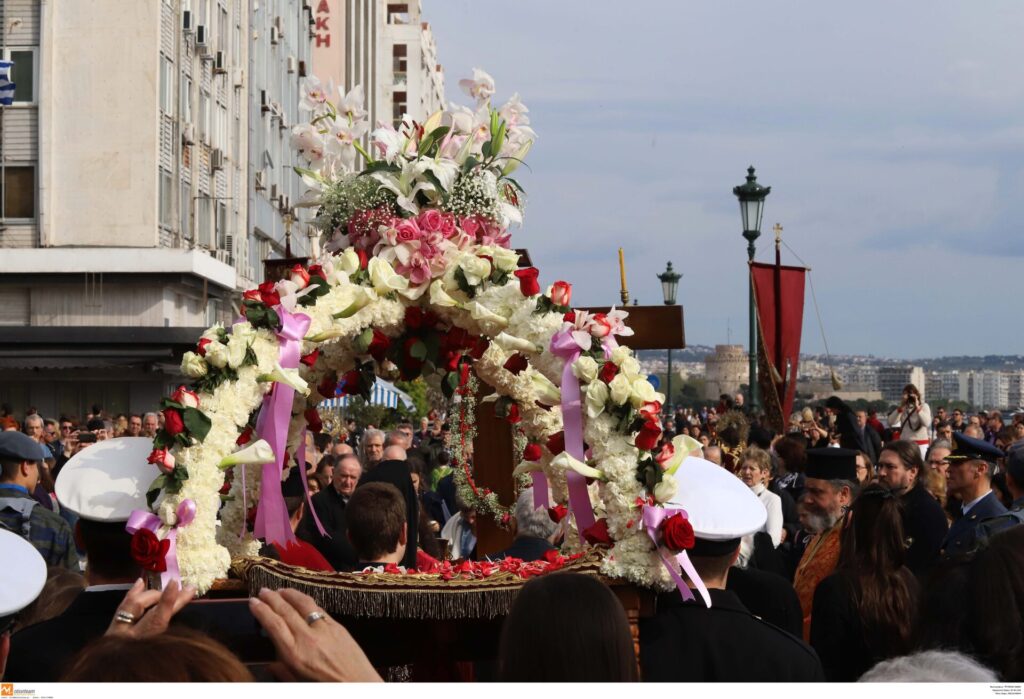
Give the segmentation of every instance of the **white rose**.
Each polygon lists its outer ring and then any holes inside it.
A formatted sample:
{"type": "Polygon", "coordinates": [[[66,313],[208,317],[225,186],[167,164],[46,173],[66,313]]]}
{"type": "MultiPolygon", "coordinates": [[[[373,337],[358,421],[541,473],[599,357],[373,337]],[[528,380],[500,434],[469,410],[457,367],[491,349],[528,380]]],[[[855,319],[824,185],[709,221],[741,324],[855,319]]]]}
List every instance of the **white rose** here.
{"type": "Polygon", "coordinates": [[[664,396],[657,392],[651,384],[646,378],[641,377],[632,380],[632,390],[630,398],[633,407],[639,409],[644,403],[656,401],[663,402],[664,396]]]}
{"type": "Polygon", "coordinates": [[[632,393],[632,385],[629,379],[621,373],[618,373],[609,384],[611,401],[617,405],[623,405],[630,397],[632,393]]]}
{"type": "Polygon", "coordinates": [[[228,348],[228,363],[231,368],[236,369],[242,365],[245,359],[248,347],[248,343],[241,337],[237,338],[233,338],[229,341],[228,348]]]}
{"type": "Polygon", "coordinates": [[[622,372],[631,377],[635,377],[641,374],[641,367],[638,361],[634,357],[630,357],[625,359],[620,367],[622,372]]]}
{"type": "Polygon", "coordinates": [[[468,254],[463,256],[459,264],[469,285],[474,286],[480,285],[485,278],[490,276],[491,272],[491,266],[488,261],[475,255],[468,254]]]}
{"type": "Polygon", "coordinates": [[[595,419],[603,413],[610,395],[609,386],[602,381],[594,381],[587,386],[585,399],[588,417],[591,419],[595,419]]]}
{"type": "Polygon", "coordinates": [[[206,339],[214,340],[215,341],[219,339],[221,330],[223,330],[223,325],[218,324],[209,328],[204,332],[202,333],[201,338],[206,339]]]}
{"type": "Polygon", "coordinates": [[[599,368],[597,362],[592,358],[588,356],[582,356],[573,364],[573,373],[582,383],[590,383],[594,382],[598,374],[599,368]]]}
{"type": "Polygon", "coordinates": [[[610,360],[617,366],[621,366],[625,360],[631,357],[631,350],[625,346],[619,346],[611,352],[610,360]]]}
{"type": "Polygon", "coordinates": [[[206,375],[208,371],[206,361],[200,356],[193,352],[186,352],[183,357],[181,365],[181,370],[183,374],[191,378],[200,378],[206,375]]]}
{"type": "Polygon", "coordinates": [[[355,272],[360,268],[360,260],[356,251],[353,247],[349,247],[337,258],[339,263],[340,268],[346,275],[350,275],[355,272]]]}
{"type": "Polygon", "coordinates": [[[211,365],[218,368],[223,368],[228,364],[229,356],[227,347],[223,344],[217,341],[212,341],[206,347],[206,352],[205,357],[207,362],[211,365]]]}
{"type": "Polygon", "coordinates": [[[520,255],[512,250],[504,248],[495,248],[493,255],[494,264],[499,271],[506,272],[512,272],[517,269],[519,263],[520,255]]]}

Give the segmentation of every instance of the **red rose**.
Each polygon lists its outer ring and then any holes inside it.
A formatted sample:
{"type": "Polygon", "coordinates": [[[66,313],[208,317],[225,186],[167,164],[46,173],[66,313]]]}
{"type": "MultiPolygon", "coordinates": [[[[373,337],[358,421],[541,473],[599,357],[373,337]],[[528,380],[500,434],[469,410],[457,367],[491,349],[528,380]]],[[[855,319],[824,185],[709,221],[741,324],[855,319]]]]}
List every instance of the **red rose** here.
{"type": "Polygon", "coordinates": [[[559,504],[547,509],[549,516],[555,523],[559,523],[568,513],[568,508],[564,505],[559,504]]]}
{"type": "Polygon", "coordinates": [[[666,442],[662,447],[659,453],[654,457],[657,464],[664,470],[668,462],[672,460],[675,454],[675,450],[674,445],[670,442],[666,442]]]}
{"type": "Polygon", "coordinates": [[[326,279],[321,265],[317,264],[309,266],[308,272],[310,276],[317,276],[321,278],[326,279]]]}
{"type": "Polygon", "coordinates": [[[460,352],[448,351],[442,355],[442,364],[446,371],[453,372],[458,368],[459,362],[462,356],[460,352]]]}
{"type": "Polygon", "coordinates": [[[260,299],[266,306],[274,306],[280,304],[280,297],[273,282],[268,281],[259,285],[258,289],[260,294],[260,299]]]}
{"type": "Polygon", "coordinates": [[[596,521],[595,524],[589,527],[582,532],[584,537],[587,542],[593,545],[599,544],[610,545],[613,543],[609,533],[606,519],[603,518],[596,521]]]}
{"type": "Polygon", "coordinates": [[[165,474],[169,474],[174,470],[175,464],[175,459],[172,453],[165,449],[154,449],[147,459],[147,463],[157,465],[160,471],[165,474]]]}
{"type": "Polygon", "coordinates": [[[323,428],[322,421],[318,411],[315,407],[309,407],[304,413],[308,428],[312,433],[317,434],[321,432],[323,428]]]}
{"type": "Polygon", "coordinates": [[[560,432],[549,437],[546,443],[546,446],[549,452],[553,455],[557,455],[561,453],[565,450],[564,436],[564,432],[560,432]]]}
{"type": "Polygon", "coordinates": [[[563,322],[575,323],[576,319],[576,315],[575,311],[569,311],[563,315],[563,322]]]}
{"type": "Polygon", "coordinates": [[[422,309],[417,306],[409,306],[405,312],[405,325],[411,329],[418,329],[422,327],[424,314],[422,309]]]}
{"type": "Polygon", "coordinates": [[[443,342],[445,346],[451,349],[462,349],[468,347],[471,343],[469,335],[465,329],[458,327],[453,327],[443,336],[443,342]]]}
{"type": "Polygon", "coordinates": [[[638,434],[636,435],[634,444],[639,449],[645,451],[653,450],[657,444],[662,432],[660,424],[656,420],[648,419],[643,425],[638,434]]]}
{"type": "Polygon", "coordinates": [[[517,375],[527,368],[529,363],[527,357],[519,353],[515,353],[509,358],[504,365],[504,368],[514,374],[517,375]]]}
{"type": "Polygon", "coordinates": [[[556,281],[552,286],[550,297],[552,303],[557,306],[562,307],[570,306],[572,294],[572,285],[564,281],[556,281]]]}
{"type": "Polygon", "coordinates": [[[508,409],[508,413],[505,419],[511,424],[518,424],[521,420],[521,418],[518,404],[512,403],[508,409]]]}
{"type": "Polygon", "coordinates": [[[599,374],[599,378],[606,383],[610,383],[619,372],[618,366],[612,362],[609,361],[604,364],[600,370],[599,374]]]}
{"type": "Polygon", "coordinates": [[[373,329],[373,338],[368,347],[367,351],[376,361],[383,362],[387,351],[390,346],[390,340],[381,330],[373,329]]]}
{"type": "Polygon", "coordinates": [[[359,392],[361,380],[361,375],[359,371],[354,369],[346,373],[342,378],[341,383],[343,392],[350,395],[356,394],[359,392]]]}
{"type": "Polygon", "coordinates": [[[484,337],[476,337],[472,342],[469,348],[470,356],[475,359],[480,359],[489,347],[489,341],[484,337]]]}
{"type": "Polygon", "coordinates": [[[171,395],[171,400],[186,407],[199,408],[199,396],[194,392],[189,390],[184,386],[179,386],[177,390],[171,395]]]}
{"type": "Polygon", "coordinates": [[[665,546],[670,550],[677,551],[693,548],[695,544],[695,536],[693,528],[689,521],[680,514],[677,514],[664,520],[660,528],[665,546]]]}
{"type": "Polygon", "coordinates": [[[360,269],[366,270],[368,266],[368,258],[367,254],[364,250],[360,249],[356,251],[359,258],[360,269]]]}
{"type": "Polygon", "coordinates": [[[252,289],[243,293],[243,299],[247,300],[256,301],[261,301],[261,294],[259,289],[252,289]]]}
{"type": "Polygon", "coordinates": [[[131,554],[134,560],[144,569],[154,572],[163,572],[167,571],[166,556],[171,543],[169,539],[160,540],[150,529],[139,529],[133,536],[131,543],[131,554]]]}
{"type": "Polygon", "coordinates": [[[304,288],[309,284],[310,278],[310,274],[300,264],[296,264],[290,271],[290,280],[297,285],[300,289],[304,288]]]}
{"type": "Polygon", "coordinates": [[[185,427],[181,415],[176,409],[171,408],[167,408],[162,411],[164,418],[164,429],[169,436],[173,437],[184,431],[185,427]]]}
{"type": "Polygon", "coordinates": [[[329,398],[333,398],[335,395],[338,383],[337,375],[332,373],[325,376],[321,382],[317,387],[317,391],[322,397],[329,398]]]}
{"type": "Polygon", "coordinates": [[[650,401],[644,403],[638,412],[644,419],[656,419],[661,414],[662,408],[662,403],[655,401],[650,401]]]}
{"type": "Polygon", "coordinates": [[[236,441],[236,446],[242,446],[248,443],[252,440],[254,430],[251,426],[247,426],[243,432],[240,435],[236,441]]]}
{"type": "Polygon", "coordinates": [[[320,353],[320,349],[317,349],[312,352],[308,354],[301,357],[300,362],[304,365],[311,368],[315,365],[320,353]]]}
{"type": "Polygon", "coordinates": [[[196,353],[201,356],[206,356],[206,346],[212,342],[212,340],[207,338],[201,338],[198,343],[196,353]]]}
{"type": "Polygon", "coordinates": [[[539,270],[533,267],[516,270],[514,274],[520,280],[520,290],[524,297],[531,297],[540,293],[540,287],[538,282],[539,270]]]}
{"type": "Polygon", "coordinates": [[[525,448],[523,454],[523,460],[532,462],[539,461],[542,455],[541,449],[539,445],[535,443],[528,443],[525,448]]]}

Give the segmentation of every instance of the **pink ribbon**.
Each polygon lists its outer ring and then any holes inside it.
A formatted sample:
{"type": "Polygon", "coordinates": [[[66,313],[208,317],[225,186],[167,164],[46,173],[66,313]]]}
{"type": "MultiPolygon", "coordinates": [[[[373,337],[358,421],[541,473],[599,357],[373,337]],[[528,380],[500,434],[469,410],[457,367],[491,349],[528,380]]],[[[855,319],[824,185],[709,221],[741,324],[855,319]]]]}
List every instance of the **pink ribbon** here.
{"type": "MultiPolygon", "coordinates": [[[[645,505],[642,512],[643,525],[656,548],[657,553],[664,566],[674,581],[684,600],[691,601],[694,597],[686,582],[681,576],[678,570],[662,552],[662,548],[658,542],[658,529],[664,520],[678,514],[688,519],[686,511],[680,508],[668,508],[645,505]]],[[[684,550],[675,556],[675,561],[682,569],[701,595],[707,607],[711,608],[711,598],[706,588],[684,550]]]]}
{"type": "Polygon", "coordinates": [[[533,487],[533,491],[534,509],[542,508],[547,509],[549,506],[549,492],[546,474],[541,471],[533,471],[531,475],[533,487]]]}
{"type": "MultiPolygon", "coordinates": [[[[161,578],[161,589],[166,588],[170,581],[177,581],[180,586],[181,578],[176,553],[176,545],[177,529],[191,524],[195,517],[197,510],[195,502],[190,499],[185,499],[179,505],[176,511],[177,522],[175,526],[171,527],[165,538],[170,542],[168,550],[165,556],[166,570],[160,574],[161,578]]],[[[147,529],[159,538],[157,534],[163,523],[159,516],[147,510],[134,510],[129,517],[125,528],[131,535],[142,529],[147,529]]]]}
{"type": "MultiPolygon", "coordinates": [[[[295,389],[286,384],[275,383],[270,393],[264,398],[256,428],[257,435],[268,442],[275,456],[274,462],[263,465],[259,500],[254,527],[254,535],[268,543],[274,543],[286,546],[295,541],[283,496],[281,479],[295,389]]],[[[282,369],[294,369],[298,367],[301,355],[301,343],[310,326],[311,319],[303,314],[293,314],[278,304],[275,308],[283,324],[277,335],[281,342],[279,362],[282,369]]]]}
{"type": "Polygon", "coordinates": [[[300,447],[296,455],[297,465],[304,491],[305,499],[314,522],[321,536],[331,538],[321,523],[311,501],[311,497],[308,486],[308,481],[306,472],[305,443],[307,429],[303,428],[300,438],[300,447]]]}
{"type": "MultiPolygon", "coordinates": [[[[585,460],[583,445],[582,401],[579,382],[572,369],[574,362],[581,356],[581,349],[569,330],[561,330],[553,336],[550,345],[550,351],[564,360],[561,390],[565,451],[581,462],[585,460]]],[[[569,506],[575,519],[581,542],[585,541],[582,533],[596,523],[585,478],[574,471],[567,471],[566,476],[569,499],[569,506]]],[[[543,497],[547,501],[547,485],[545,480],[543,497]]],[[[535,490],[535,503],[538,494],[535,490]]]]}

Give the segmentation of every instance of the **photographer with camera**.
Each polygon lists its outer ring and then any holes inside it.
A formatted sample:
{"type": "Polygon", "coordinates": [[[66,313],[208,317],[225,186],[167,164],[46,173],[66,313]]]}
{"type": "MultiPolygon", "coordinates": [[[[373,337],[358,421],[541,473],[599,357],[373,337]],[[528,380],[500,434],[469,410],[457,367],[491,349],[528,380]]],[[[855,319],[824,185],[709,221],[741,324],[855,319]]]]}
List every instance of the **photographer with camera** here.
{"type": "Polygon", "coordinates": [[[932,422],[932,416],[930,408],[922,399],[919,389],[914,384],[909,384],[903,388],[903,401],[888,416],[888,422],[893,431],[899,431],[899,439],[913,441],[919,446],[923,454],[927,449],[929,442],[929,429],[932,422]]]}

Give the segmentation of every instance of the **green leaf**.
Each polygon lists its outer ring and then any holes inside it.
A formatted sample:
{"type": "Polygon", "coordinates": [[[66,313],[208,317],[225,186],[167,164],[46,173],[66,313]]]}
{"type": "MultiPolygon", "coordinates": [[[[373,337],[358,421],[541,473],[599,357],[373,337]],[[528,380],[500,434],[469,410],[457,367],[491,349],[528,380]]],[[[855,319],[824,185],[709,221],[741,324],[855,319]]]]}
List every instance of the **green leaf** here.
{"type": "Polygon", "coordinates": [[[492,149],[492,141],[489,140],[482,144],[481,151],[485,159],[489,159],[491,157],[492,149]]]}
{"type": "Polygon", "coordinates": [[[281,322],[277,312],[273,309],[268,307],[266,311],[267,322],[270,329],[275,331],[281,328],[281,322]]]}
{"type": "Polygon", "coordinates": [[[305,168],[294,166],[293,169],[299,176],[308,176],[323,184],[328,184],[328,181],[318,172],[305,168]]]}
{"type": "Polygon", "coordinates": [[[447,399],[451,399],[457,389],[459,380],[457,372],[448,372],[445,376],[441,383],[442,392],[447,399]]]}
{"type": "Polygon", "coordinates": [[[359,175],[369,174],[382,171],[396,173],[401,172],[401,168],[399,166],[382,161],[375,161],[367,166],[359,175]]]}
{"type": "Polygon", "coordinates": [[[360,304],[354,303],[342,311],[331,316],[336,319],[343,319],[348,318],[354,315],[358,312],[361,308],[360,304]]]}
{"type": "Polygon", "coordinates": [[[424,361],[427,356],[427,347],[422,340],[417,339],[412,345],[409,350],[409,353],[411,357],[420,361],[424,361]]]}
{"type": "Polygon", "coordinates": [[[186,428],[192,437],[201,442],[205,439],[212,425],[211,419],[198,409],[189,407],[184,409],[183,420],[186,428]]]}
{"type": "Polygon", "coordinates": [[[489,131],[492,136],[498,131],[499,127],[499,112],[492,108],[490,111],[490,118],[489,131]]]}
{"type": "Polygon", "coordinates": [[[479,165],[480,161],[473,156],[467,158],[462,167],[462,173],[465,174],[469,172],[478,165],[479,165]]]}
{"type": "Polygon", "coordinates": [[[362,354],[366,353],[373,339],[374,334],[372,328],[366,328],[360,335],[356,337],[354,345],[358,353],[362,354]]]}
{"type": "Polygon", "coordinates": [[[492,138],[492,146],[491,148],[495,155],[499,154],[504,143],[507,130],[507,123],[503,120],[492,138]]]}
{"type": "Polygon", "coordinates": [[[436,150],[439,146],[441,141],[451,128],[447,126],[442,126],[433,130],[420,141],[417,150],[420,155],[426,157],[433,157],[432,150],[436,150]]]}
{"type": "Polygon", "coordinates": [[[439,334],[435,332],[431,332],[423,338],[426,348],[426,352],[427,360],[436,363],[440,350],[440,342],[441,342],[439,334]]]}
{"type": "Polygon", "coordinates": [[[246,350],[245,357],[242,363],[242,366],[253,366],[257,364],[258,360],[257,356],[250,343],[246,350]]]}

